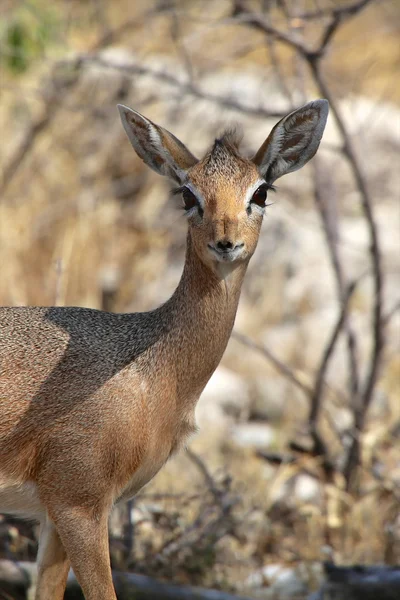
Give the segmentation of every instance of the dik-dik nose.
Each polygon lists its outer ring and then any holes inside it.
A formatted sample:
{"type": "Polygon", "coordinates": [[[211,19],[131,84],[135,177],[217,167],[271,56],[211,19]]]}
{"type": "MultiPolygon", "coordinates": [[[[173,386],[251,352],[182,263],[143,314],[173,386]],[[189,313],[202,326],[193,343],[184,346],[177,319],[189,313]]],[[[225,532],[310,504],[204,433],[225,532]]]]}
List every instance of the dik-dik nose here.
{"type": "Polygon", "coordinates": [[[222,239],[218,241],[217,241],[215,245],[218,250],[222,252],[226,252],[235,249],[237,249],[243,246],[243,242],[234,242],[229,239],[222,239]]]}
{"type": "Polygon", "coordinates": [[[220,250],[222,251],[231,250],[234,246],[233,242],[232,242],[229,240],[220,240],[216,243],[216,247],[220,250]]]}

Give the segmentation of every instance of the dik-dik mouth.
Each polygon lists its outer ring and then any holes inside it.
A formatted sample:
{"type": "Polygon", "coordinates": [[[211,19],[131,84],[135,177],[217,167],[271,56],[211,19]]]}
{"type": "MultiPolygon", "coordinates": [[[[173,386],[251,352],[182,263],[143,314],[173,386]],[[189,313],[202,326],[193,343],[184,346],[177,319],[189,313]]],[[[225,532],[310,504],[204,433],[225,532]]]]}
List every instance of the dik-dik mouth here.
{"type": "Polygon", "coordinates": [[[209,242],[208,247],[214,259],[220,262],[232,262],[240,258],[243,253],[244,247],[244,243],[237,244],[233,248],[227,249],[219,249],[209,242]]]}

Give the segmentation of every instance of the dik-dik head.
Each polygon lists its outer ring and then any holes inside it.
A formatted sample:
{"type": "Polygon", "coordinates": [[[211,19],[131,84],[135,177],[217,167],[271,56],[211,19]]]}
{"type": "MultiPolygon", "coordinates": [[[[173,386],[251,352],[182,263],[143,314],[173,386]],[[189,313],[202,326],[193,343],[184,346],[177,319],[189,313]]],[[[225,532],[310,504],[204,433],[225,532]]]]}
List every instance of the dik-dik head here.
{"type": "Polygon", "coordinates": [[[328,101],[318,99],[291,113],[279,121],[253,158],[249,159],[240,155],[237,136],[230,131],[214,141],[213,146],[200,161],[173,134],[134,111],[122,105],[118,106],[124,128],[136,152],[143,161],[158,173],[172,179],[178,184],[177,193],[181,193],[188,221],[192,242],[199,257],[216,270],[219,262],[230,263],[249,260],[256,248],[265,208],[268,190],[273,188],[274,181],[283,175],[299,169],[309,161],[317,151],[324,129],[328,113],[328,101]]]}

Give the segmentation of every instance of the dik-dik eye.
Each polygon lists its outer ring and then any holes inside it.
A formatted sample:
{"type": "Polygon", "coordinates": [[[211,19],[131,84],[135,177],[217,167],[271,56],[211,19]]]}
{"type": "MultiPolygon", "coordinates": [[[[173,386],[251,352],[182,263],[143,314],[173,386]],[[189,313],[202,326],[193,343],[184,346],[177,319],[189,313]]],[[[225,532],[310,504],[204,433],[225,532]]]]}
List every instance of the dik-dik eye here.
{"type": "Polygon", "coordinates": [[[193,208],[198,205],[198,201],[196,197],[189,189],[189,188],[185,187],[182,191],[182,196],[185,210],[189,211],[193,208]]]}
{"type": "Polygon", "coordinates": [[[196,207],[198,210],[199,215],[202,216],[203,214],[203,210],[199,203],[198,199],[195,195],[189,188],[185,187],[182,190],[182,197],[184,204],[184,208],[186,212],[188,212],[192,209],[196,207]]]}
{"type": "Polygon", "coordinates": [[[247,211],[248,215],[252,215],[252,206],[256,205],[262,209],[266,208],[266,202],[268,190],[276,191],[275,187],[265,182],[258,187],[253,194],[247,206],[247,211]]]}
{"type": "Polygon", "coordinates": [[[254,193],[250,201],[251,204],[255,204],[262,208],[264,208],[267,197],[267,194],[269,187],[267,184],[263,184],[259,186],[259,187],[254,193]]]}

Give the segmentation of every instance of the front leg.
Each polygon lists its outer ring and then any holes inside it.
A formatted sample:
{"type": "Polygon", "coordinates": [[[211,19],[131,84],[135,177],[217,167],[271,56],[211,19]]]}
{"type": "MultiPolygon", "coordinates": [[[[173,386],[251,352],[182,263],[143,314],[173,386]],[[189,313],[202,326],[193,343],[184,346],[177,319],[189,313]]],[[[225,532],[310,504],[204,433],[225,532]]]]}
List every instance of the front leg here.
{"type": "Polygon", "coordinates": [[[38,566],[38,577],[35,598],[37,600],[63,600],[67,577],[70,566],[70,562],[61,540],[53,522],[46,516],[41,523],[39,542],[39,546],[37,562],[38,566]]]}
{"type": "MultiPolygon", "coordinates": [[[[94,514],[92,510],[80,507],[68,508],[64,507],[53,517],[61,540],[71,562],[72,568],[85,596],[85,600],[117,600],[113,585],[109,554],[108,531],[108,511],[104,510],[101,514],[94,514]]],[[[58,600],[58,596],[50,596],[52,600],[58,600]]]]}

